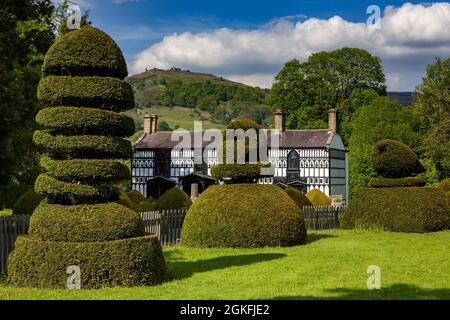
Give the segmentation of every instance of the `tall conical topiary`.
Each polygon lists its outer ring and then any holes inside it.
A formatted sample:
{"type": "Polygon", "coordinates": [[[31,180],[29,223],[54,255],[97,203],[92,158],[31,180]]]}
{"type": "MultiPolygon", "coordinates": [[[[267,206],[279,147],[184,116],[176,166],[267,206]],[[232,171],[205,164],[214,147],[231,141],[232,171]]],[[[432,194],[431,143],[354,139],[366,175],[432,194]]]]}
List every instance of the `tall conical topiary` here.
{"type": "Polygon", "coordinates": [[[73,31],[57,40],[47,53],[43,68],[43,76],[38,89],[38,97],[44,106],[35,119],[45,129],[35,132],[34,141],[47,154],[41,161],[44,172],[36,180],[35,191],[47,198],[36,209],[30,221],[29,236],[18,238],[8,261],[8,278],[11,285],[38,287],[66,287],[68,278],[67,267],[76,266],[80,269],[81,288],[87,288],[121,285],[146,285],[160,283],[166,278],[166,268],[160,244],[155,235],[145,236],[143,222],[137,213],[117,203],[120,194],[114,185],[117,181],[129,178],[129,169],[116,160],[131,157],[132,150],[130,142],[123,138],[134,133],[134,124],[132,119],[118,112],[134,107],[134,98],[132,89],[123,79],[128,73],[122,53],[114,41],[105,32],[90,26],[73,31]]]}

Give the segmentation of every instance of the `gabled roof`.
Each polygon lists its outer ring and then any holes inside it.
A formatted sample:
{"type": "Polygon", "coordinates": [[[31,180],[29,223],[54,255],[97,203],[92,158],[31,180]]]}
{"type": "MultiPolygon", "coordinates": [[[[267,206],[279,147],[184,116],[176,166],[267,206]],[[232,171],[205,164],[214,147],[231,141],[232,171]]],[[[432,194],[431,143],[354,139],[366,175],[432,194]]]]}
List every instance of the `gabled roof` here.
{"type": "MultiPolygon", "coordinates": [[[[328,129],[313,129],[311,130],[287,130],[279,133],[279,148],[323,148],[329,146],[333,137],[335,134],[328,129]]],[[[138,140],[134,146],[135,149],[173,149],[180,141],[171,141],[172,131],[160,131],[149,134],[145,134],[138,140]]],[[[203,141],[203,147],[207,146],[212,142],[208,141],[203,141]]],[[[192,144],[194,140],[194,133],[190,131],[192,144]]],[[[270,136],[269,134],[268,145],[270,148],[270,136]]]]}

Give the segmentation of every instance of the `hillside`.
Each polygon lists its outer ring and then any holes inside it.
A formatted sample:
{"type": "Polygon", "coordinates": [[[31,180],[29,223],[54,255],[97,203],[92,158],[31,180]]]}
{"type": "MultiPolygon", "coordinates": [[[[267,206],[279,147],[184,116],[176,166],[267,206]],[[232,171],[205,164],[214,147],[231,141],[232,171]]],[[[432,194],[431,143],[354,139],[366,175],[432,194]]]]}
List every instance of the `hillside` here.
{"type": "Polygon", "coordinates": [[[179,111],[185,114],[190,113],[192,120],[208,120],[212,123],[224,125],[234,118],[250,118],[264,125],[269,125],[272,114],[272,109],[266,103],[267,90],[253,87],[209,74],[199,73],[174,69],[168,70],[152,69],[139,74],[131,76],[126,79],[134,88],[136,104],[135,116],[139,115],[142,111],[156,113],[165,113],[161,119],[167,122],[172,130],[175,125],[186,128],[186,123],[179,119],[177,114],[169,112],[170,108],[177,107],[179,111]],[[182,109],[189,108],[192,112],[182,109]],[[160,107],[169,107],[167,110],[160,107]]]}

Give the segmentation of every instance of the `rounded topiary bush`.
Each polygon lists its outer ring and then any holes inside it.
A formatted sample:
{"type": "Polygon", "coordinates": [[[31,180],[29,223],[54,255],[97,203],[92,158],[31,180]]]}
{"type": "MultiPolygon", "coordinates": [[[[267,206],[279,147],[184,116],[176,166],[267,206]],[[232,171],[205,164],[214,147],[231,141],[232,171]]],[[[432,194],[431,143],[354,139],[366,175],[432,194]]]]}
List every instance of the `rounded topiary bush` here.
{"type": "Polygon", "coordinates": [[[401,187],[397,188],[364,188],[357,191],[353,196],[341,220],[341,227],[346,228],[377,229],[400,232],[429,232],[450,229],[450,208],[446,205],[443,192],[437,188],[427,187],[401,187]]]}
{"type": "Polygon", "coordinates": [[[127,193],[127,194],[131,201],[137,204],[141,202],[146,200],[145,196],[143,194],[136,190],[133,190],[127,193]]]}
{"type": "Polygon", "coordinates": [[[313,189],[306,194],[306,196],[314,206],[325,205],[331,205],[331,199],[324,193],[318,189],[313,189]]]}
{"type": "Polygon", "coordinates": [[[406,145],[398,141],[386,139],[376,143],[372,151],[372,165],[378,175],[385,178],[402,178],[424,172],[425,170],[414,152],[406,145]]]}
{"type": "Polygon", "coordinates": [[[188,209],[192,206],[192,202],[188,194],[178,188],[174,187],[166,191],[158,200],[154,206],[155,211],[156,210],[181,209],[188,209]]]}
{"type": "Polygon", "coordinates": [[[195,247],[249,247],[288,246],[306,243],[306,227],[303,215],[293,200],[281,189],[274,185],[242,184],[232,185],[214,185],[205,190],[190,208],[184,220],[182,232],[182,244],[195,247]]]}
{"type": "Polygon", "coordinates": [[[13,208],[13,214],[15,215],[22,214],[31,215],[35,209],[44,198],[42,195],[38,194],[33,190],[29,190],[20,197],[15,204],[13,208]]]}
{"type": "Polygon", "coordinates": [[[127,75],[125,60],[119,48],[107,34],[88,25],[79,30],[72,31],[58,39],[47,53],[43,69],[44,76],[39,83],[38,96],[43,106],[36,119],[44,128],[34,133],[33,140],[45,155],[41,162],[44,172],[37,177],[34,191],[47,198],[35,210],[30,223],[30,236],[18,238],[8,263],[9,282],[15,286],[64,287],[67,280],[66,268],[70,265],[78,265],[81,270],[82,285],[87,288],[117,285],[143,285],[159,283],[166,278],[166,269],[159,242],[156,237],[144,237],[143,220],[136,212],[118,203],[130,203],[117,188],[118,183],[130,177],[129,169],[119,161],[132,156],[132,145],[125,137],[135,132],[133,119],[117,112],[135,107],[132,87],[122,79],[127,75]]]}
{"type": "Polygon", "coordinates": [[[372,187],[376,188],[397,187],[416,187],[425,186],[426,182],[424,178],[422,177],[406,177],[402,178],[372,178],[369,182],[369,186],[372,187]]]}
{"type": "Polygon", "coordinates": [[[285,191],[289,196],[297,205],[300,209],[304,207],[302,206],[312,206],[312,204],[311,202],[302,192],[295,188],[289,187],[291,188],[287,188],[285,191]]]}

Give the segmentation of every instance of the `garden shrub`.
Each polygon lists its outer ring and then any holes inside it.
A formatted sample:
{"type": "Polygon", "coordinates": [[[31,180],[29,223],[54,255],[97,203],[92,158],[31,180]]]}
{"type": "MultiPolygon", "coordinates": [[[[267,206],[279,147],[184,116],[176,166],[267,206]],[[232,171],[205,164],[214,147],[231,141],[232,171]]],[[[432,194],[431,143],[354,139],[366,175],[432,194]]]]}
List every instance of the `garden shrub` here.
{"type": "Polygon", "coordinates": [[[447,179],[444,179],[440,182],[438,187],[443,191],[447,200],[447,202],[450,208],[450,178],[445,178],[447,179]]]}
{"type": "Polygon", "coordinates": [[[8,283],[17,286],[46,287],[66,287],[68,265],[78,265],[81,270],[82,288],[122,285],[146,285],[159,283],[166,279],[166,268],[159,240],[154,236],[144,237],[143,220],[136,212],[118,203],[122,201],[117,185],[122,181],[129,178],[129,169],[117,160],[132,157],[131,142],[123,138],[133,132],[134,125],[132,118],[116,113],[134,107],[134,96],[130,85],[122,80],[127,73],[122,53],[115,43],[107,34],[91,26],[87,26],[64,35],[50,48],[45,58],[44,75],[39,84],[38,97],[44,106],[36,119],[45,128],[34,133],[33,139],[46,155],[41,162],[45,171],[36,178],[35,191],[47,198],[35,210],[30,222],[30,236],[18,238],[8,261],[8,283]],[[79,47],[78,40],[87,46],[79,47]]]}
{"type": "Polygon", "coordinates": [[[13,208],[13,214],[15,215],[22,214],[31,215],[35,209],[44,198],[42,195],[38,194],[33,190],[29,190],[21,196],[15,204],[13,208]]]}
{"type": "Polygon", "coordinates": [[[155,210],[155,206],[157,202],[156,200],[152,199],[148,199],[143,201],[142,201],[137,204],[137,211],[142,212],[146,212],[155,210]]]}
{"type": "Polygon", "coordinates": [[[399,187],[397,188],[364,188],[355,193],[342,218],[341,225],[344,228],[381,229],[389,231],[404,232],[416,232],[420,233],[444,230],[450,228],[450,212],[448,207],[445,202],[443,193],[439,189],[430,187],[399,187]]]}
{"type": "Polygon", "coordinates": [[[302,192],[295,188],[290,187],[289,189],[288,187],[285,191],[289,196],[297,205],[301,210],[304,206],[312,206],[312,204],[311,202],[302,192]]]}
{"type": "Polygon", "coordinates": [[[416,187],[425,186],[426,182],[424,178],[422,177],[405,177],[403,178],[372,178],[369,182],[369,186],[375,188],[398,187],[416,187]]]}
{"type": "Polygon", "coordinates": [[[126,192],[122,191],[120,191],[119,194],[119,198],[116,202],[119,204],[124,206],[135,211],[138,211],[138,206],[131,200],[126,192]]]}
{"type": "Polygon", "coordinates": [[[141,202],[146,200],[145,196],[137,190],[133,190],[127,193],[127,194],[131,201],[137,204],[141,202]]]}
{"type": "Polygon", "coordinates": [[[425,170],[414,152],[406,145],[398,141],[386,139],[376,143],[372,151],[372,165],[378,175],[385,178],[401,178],[418,174],[424,172],[425,170]]]}
{"type": "Polygon", "coordinates": [[[331,200],[328,196],[318,189],[313,189],[306,194],[306,196],[314,206],[325,205],[331,205],[331,200]]]}
{"type": "Polygon", "coordinates": [[[242,118],[244,119],[238,119],[233,121],[229,124],[227,125],[227,129],[242,129],[245,131],[249,129],[253,129],[258,130],[262,128],[261,125],[258,124],[254,121],[250,119],[242,118]]]}
{"type": "Polygon", "coordinates": [[[251,247],[288,246],[306,243],[306,227],[303,215],[296,205],[282,189],[274,185],[246,184],[234,184],[230,185],[213,185],[206,189],[193,204],[187,213],[183,224],[182,235],[182,244],[194,247],[251,247]]]}
{"type": "Polygon", "coordinates": [[[143,222],[139,215],[134,211],[116,203],[104,203],[85,205],[73,205],[69,206],[56,204],[49,204],[45,199],[36,209],[31,217],[29,233],[33,238],[43,240],[54,241],[77,242],[108,241],[140,236],[144,234],[143,222]]]}
{"type": "Polygon", "coordinates": [[[154,206],[154,210],[183,209],[181,208],[188,209],[192,206],[192,202],[188,194],[176,187],[175,187],[166,191],[157,201],[154,206]]]}
{"type": "Polygon", "coordinates": [[[141,286],[158,284],[168,279],[167,271],[160,244],[156,235],[150,235],[111,241],[87,242],[62,242],[44,241],[25,236],[19,236],[16,241],[15,246],[8,259],[8,282],[14,286],[23,287],[57,288],[66,289],[68,276],[67,267],[71,265],[79,266],[81,273],[81,289],[87,289],[118,286],[141,286]]]}
{"type": "Polygon", "coordinates": [[[248,183],[255,182],[260,176],[261,168],[266,167],[270,167],[270,164],[256,163],[257,164],[246,163],[244,164],[224,164],[216,165],[211,168],[211,175],[216,179],[220,180],[224,180],[228,182],[233,183],[248,183]],[[226,179],[230,179],[229,181],[226,179]]]}

